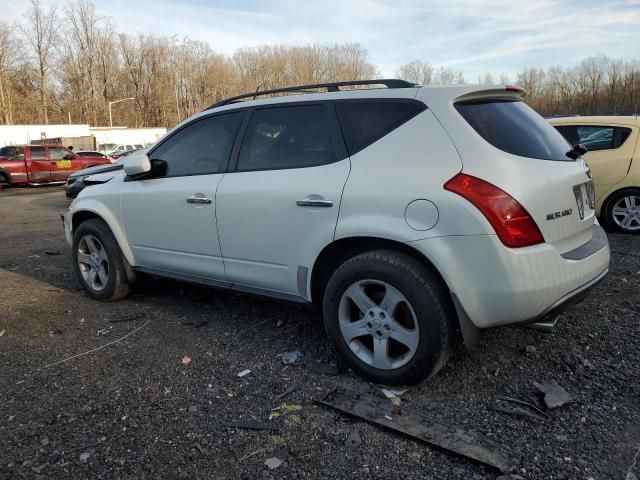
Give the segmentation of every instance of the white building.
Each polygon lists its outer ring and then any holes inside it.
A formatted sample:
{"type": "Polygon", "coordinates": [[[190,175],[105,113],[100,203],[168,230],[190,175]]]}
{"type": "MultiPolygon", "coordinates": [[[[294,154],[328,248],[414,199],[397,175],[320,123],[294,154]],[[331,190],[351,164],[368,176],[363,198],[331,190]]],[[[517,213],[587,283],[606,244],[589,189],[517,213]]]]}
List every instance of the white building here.
{"type": "Polygon", "coordinates": [[[68,125],[62,124],[60,125],[0,125],[0,146],[29,144],[33,140],[38,140],[46,138],[71,137],[91,136],[89,124],[73,125],[68,125]]]}
{"type": "Polygon", "coordinates": [[[107,143],[120,144],[137,144],[150,145],[154,143],[168,131],[164,127],[154,128],[101,127],[91,127],[87,124],[73,125],[62,125],[0,125],[0,146],[29,144],[34,140],[47,138],[95,136],[98,145],[107,143]]]}
{"type": "Polygon", "coordinates": [[[140,144],[149,146],[153,144],[167,132],[167,129],[163,127],[137,128],[115,127],[90,127],[90,134],[95,136],[98,144],[140,144]]]}

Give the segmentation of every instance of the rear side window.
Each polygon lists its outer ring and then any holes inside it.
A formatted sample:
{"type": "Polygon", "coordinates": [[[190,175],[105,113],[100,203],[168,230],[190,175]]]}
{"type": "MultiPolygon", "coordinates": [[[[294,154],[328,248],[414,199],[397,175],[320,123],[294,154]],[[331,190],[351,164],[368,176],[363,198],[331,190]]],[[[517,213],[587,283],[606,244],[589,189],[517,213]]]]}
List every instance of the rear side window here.
{"type": "Polygon", "coordinates": [[[617,149],[625,142],[631,133],[631,129],[626,127],[575,125],[565,126],[555,127],[571,145],[582,144],[590,151],[617,149]]]}
{"type": "Polygon", "coordinates": [[[4,147],[0,149],[0,155],[8,158],[9,159],[18,159],[22,160],[24,158],[23,153],[23,147],[4,147]]]}
{"type": "Polygon", "coordinates": [[[333,148],[325,107],[321,105],[306,105],[302,106],[276,107],[255,110],[252,114],[245,133],[238,160],[238,170],[243,171],[311,167],[333,162],[336,158],[333,148]]]}
{"type": "Polygon", "coordinates": [[[396,99],[378,99],[368,100],[345,100],[336,102],[339,119],[348,150],[351,156],[367,147],[397,128],[427,108],[419,101],[396,99]]]}
{"type": "Polygon", "coordinates": [[[522,101],[508,101],[490,100],[459,103],[455,104],[455,108],[480,136],[496,148],[511,154],[526,157],[545,160],[574,161],[565,154],[572,148],[565,139],[544,119],[522,101]]]}
{"type": "Polygon", "coordinates": [[[30,152],[32,161],[33,160],[37,160],[46,159],[46,156],[44,147],[31,147],[30,152]]]}
{"type": "Polygon", "coordinates": [[[234,112],[205,118],[194,122],[186,126],[171,136],[154,150],[150,156],[153,159],[164,160],[167,164],[167,176],[169,177],[218,173],[225,169],[241,119],[241,112],[234,112]]]}

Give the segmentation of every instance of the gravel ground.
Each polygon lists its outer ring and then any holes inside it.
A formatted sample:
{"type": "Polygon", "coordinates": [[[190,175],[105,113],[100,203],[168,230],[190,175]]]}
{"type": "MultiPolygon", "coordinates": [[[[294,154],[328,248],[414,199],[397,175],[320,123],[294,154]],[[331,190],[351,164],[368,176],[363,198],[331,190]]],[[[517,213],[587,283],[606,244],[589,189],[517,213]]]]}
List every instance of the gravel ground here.
{"type": "MultiPolygon", "coordinates": [[[[314,400],[337,385],[381,396],[380,388],[354,376],[340,365],[314,312],[303,308],[146,277],[137,291],[129,300],[106,304],[88,300],[73,277],[58,215],[68,205],[60,188],[33,188],[0,191],[0,451],[0,478],[109,478],[247,479],[260,478],[493,479],[501,475],[487,467],[317,405],[314,400]],[[270,421],[279,431],[251,431],[224,427],[225,422],[240,420],[267,420],[271,409],[285,401],[302,407],[270,421]],[[340,375],[323,375],[304,368],[305,361],[338,364],[340,375]],[[270,472],[263,462],[283,445],[290,451],[286,462],[270,472]],[[300,350],[304,358],[292,366],[283,366],[278,353],[300,350]],[[355,427],[363,440],[356,448],[344,447],[345,439],[355,427]],[[273,397],[294,384],[298,389],[279,402],[273,397]],[[193,357],[188,367],[178,363],[186,354],[193,357]],[[62,360],[117,341],[92,353],[62,360]],[[252,372],[243,378],[236,376],[244,368],[252,372]]],[[[516,474],[525,479],[624,479],[640,443],[639,385],[640,237],[610,235],[613,257],[610,277],[585,301],[564,314],[552,335],[516,327],[487,331],[479,348],[469,353],[459,345],[447,366],[436,377],[402,394],[402,405],[446,424],[494,441],[520,461],[516,474]],[[548,422],[491,411],[498,395],[524,397],[537,382],[556,381],[569,391],[576,401],[551,412],[548,422]]]]}

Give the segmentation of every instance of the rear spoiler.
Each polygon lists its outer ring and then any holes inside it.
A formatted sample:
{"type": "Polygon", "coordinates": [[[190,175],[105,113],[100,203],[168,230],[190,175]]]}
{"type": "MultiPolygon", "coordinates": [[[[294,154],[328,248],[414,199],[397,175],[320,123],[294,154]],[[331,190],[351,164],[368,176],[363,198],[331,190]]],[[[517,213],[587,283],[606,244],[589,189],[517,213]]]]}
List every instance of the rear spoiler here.
{"type": "Polygon", "coordinates": [[[501,88],[497,87],[472,91],[459,96],[454,99],[454,103],[463,102],[487,100],[521,100],[526,96],[526,92],[522,87],[511,85],[506,85],[501,88]]]}

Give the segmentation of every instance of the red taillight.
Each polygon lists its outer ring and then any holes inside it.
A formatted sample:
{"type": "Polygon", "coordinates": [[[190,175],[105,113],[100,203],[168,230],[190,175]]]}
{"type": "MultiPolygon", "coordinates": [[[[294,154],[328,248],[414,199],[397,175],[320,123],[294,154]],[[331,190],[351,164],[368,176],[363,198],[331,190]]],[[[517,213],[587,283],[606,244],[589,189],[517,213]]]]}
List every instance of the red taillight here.
{"type": "Polygon", "coordinates": [[[470,202],[482,212],[494,229],[504,245],[513,248],[529,246],[545,242],[538,227],[527,211],[511,196],[497,187],[481,179],[461,173],[454,177],[445,184],[444,188],[461,196],[470,202]]]}

